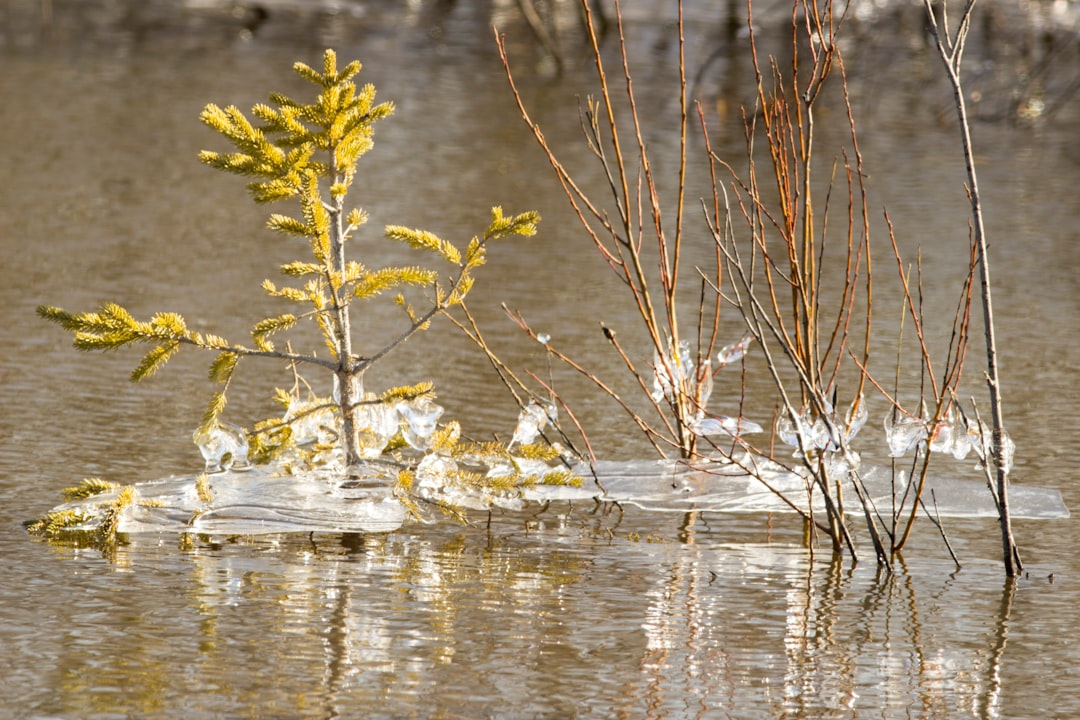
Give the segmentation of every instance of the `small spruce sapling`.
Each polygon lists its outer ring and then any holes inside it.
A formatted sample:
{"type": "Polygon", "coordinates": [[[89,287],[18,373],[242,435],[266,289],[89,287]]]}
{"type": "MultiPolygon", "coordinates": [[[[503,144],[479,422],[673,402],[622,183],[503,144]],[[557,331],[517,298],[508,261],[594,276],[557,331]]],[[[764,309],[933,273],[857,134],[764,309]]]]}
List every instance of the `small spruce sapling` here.
{"type": "MultiPolygon", "coordinates": [[[[250,178],[248,189],[257,204],[294,199],[299,205],[299,215],[272,213],[267,224],[272,230],[307,240],[311,257],[281,265],[281,272],[294,283],[281,286],[266,279],[263,290],[298,307],[297,311],[262,319],[251,328],[251,344],[234,343],[216,335],[191,330],[179,313],[159,313],[141,322],[117,304],[104,304],[97,312],[71,313],[56,307],[40,306],[38,314],[74,333],[74,346],[81,350],[107,350],[137,344],[153,346],[130,375],[134,382],[153,375],[184,345],[214,352],[208,375],[217,385],[195,438],[232,427],[222,421],[229,386],[241,359],[262,357],[287,362],[296,374],[301,367],[322,368],[334,375],[334,399],[299,401],[298,392],[278,391],[279,399],[290,408],[284,418],[264,421],[250,435],[253,459],[266,461],[291,445],[296,425],[306,418],[333,413],[336,427],[323,436],[322,451],[330,444],[342,456],[346,475],[354,479],[371,472],[364,461],[379,457],[390,442],[368,443],[374,410],[390,412],[390,435],[407,424],[390,410],[406,402],[417,413],[429,408],[435,391],[429,382],[390,390],[377,397],[363,390],[364,371],[431,323],[432,318],[462,303],[473,285],[475,270],[484,263],[488,242],[513,235],[533,236],[540,217],[534,211],[508,217],[496,206],[486,231],[461,248],[427,231],[388,225],[385,238],[434,255],[450,266],[448,274],[423,266],[372,267],[361,261],[347,259],[346,245],[368,217],[364,211],[345,206],[361,157],[372,147],[375,122],[393,114],[393,103],[375,103],[375,88],[369,84],[359,88],[353,81],[362,66],[355,61],[338,70],[335,51],[325,50],[322,72],[297,61],[293,70],[320,90],[309,105],[277,93],[252,109],[253,122],[235,106],[206,105],[200,120],[228,140],[234,152],[202,151],[199,159],[213,167],[250,178]],[[351,334],[352,314],[358,303],[393,291],[407,318],[402,332],[387,345],[359,353],[351,334]],[[279,348],[271,338],[303,320],[317,323],[330,357],[279,348]],[[406,286],[425,288],[425,304],[418,309],[401,294],[406,286]]],[[[438,452],[447,457],[472,453],[460,441],[456,423],[449,423],[428,442],[428,455],[438,452]]],[[[411,508],[410,492],[422,460],[403,461],[400,453],[393,458],[398,496],[411,508]]],[[[456,480],[481,485],[483,476],[461,472],[456,480]]],[[[432,427],[442,409],[435,406],[432,427]]]]}

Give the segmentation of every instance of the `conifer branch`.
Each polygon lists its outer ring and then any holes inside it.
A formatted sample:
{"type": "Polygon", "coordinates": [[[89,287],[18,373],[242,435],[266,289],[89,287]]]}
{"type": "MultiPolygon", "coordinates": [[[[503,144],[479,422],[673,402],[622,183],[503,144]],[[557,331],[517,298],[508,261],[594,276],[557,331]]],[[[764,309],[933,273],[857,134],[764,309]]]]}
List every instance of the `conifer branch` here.
{"type": "MultiPolygon", "coordinates": [[[[110,350],[136,344],[156,344],[156,348],[146,355],[132,373],[132,380],[138,381],[153,374],[165,364],[183,344],[203,349],[226,352],[236,356],[263,357],[293,362],[312,363],[331,368],[335,365],[316,356],[264,348],[253,348],[232,344],[215,335],[205,335],[187,330],[183,317],[173,313],[161,313],[153,317],[149,323],[138,322],[121,306],[107,302],[97,313],[70,313],[57,307],[42,305],[37,308],[37,314],[76,334],[73,344],[79,350],[110,350]]],[[[286,315],[262,321],[256,327],[262,326],[265,334],[291,325],[287,319],[295,317],[286,315]]]]}

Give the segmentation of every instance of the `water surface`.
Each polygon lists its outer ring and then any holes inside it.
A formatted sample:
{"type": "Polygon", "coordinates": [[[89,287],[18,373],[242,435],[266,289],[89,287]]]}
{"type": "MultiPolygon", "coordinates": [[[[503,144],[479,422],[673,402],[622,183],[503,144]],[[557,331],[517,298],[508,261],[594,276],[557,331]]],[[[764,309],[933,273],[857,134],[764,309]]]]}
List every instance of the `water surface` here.
{"type": "MultiPolygon", "coordinates": [[[[542,211],[542,234],[493,249],[471,302],[501,354],[546,373],[543,355],[502,317],[499,302],[515,307],[602,373],[620,368],[597,327],[601,320],[633,339],[632,309],[617,302],[619,288],[587,245],[507,94],[488,28],[494,20],[508,31],[523,91],[549,134],[593,180],[578,143],[577,96],[593,88],[570,20],[560,31],[568,65],[561,79],[521,26],[512,3],[342,4],[343,11],[294,14],[268,2],[269,14],[182,12],[168,3],[13,3],[0,18],[0,154],[7,169],[0,194],[4,324],[0,325],[0,495],[5,576],[0,588],[0,704],[18,717],[445,717],[1074,717],[1080,713],[1080,656],[1070,637],[1080,625],[1079,534],[1070,520],[1016,523],[1028,575],[1012,585],[1003,581],[994,522],[956,519],[947,526],[964,568],[958,573],[927,523],[894,576],[830,561],[825,547],[808,553],[800,526],[787,515],[670,514],[565,505],[478,518],[478,527],[416,526],[381,537],[329,535],[202,539],[183,549],[175,537],[136,536],[110,556],[28,540],[18,523],[51,507],[60,490],[89,475],[130,482],[194,471],[200,459],[189,437],[209,393],[201,358],[182,355],[152,381],[133,387],[123,379],[137,359],[125,353],[88,357],[72,351],[64,334],[34,317],[40,302],[81,310],[112,299],[140,314],[171,308],[207,330],[239,339],[253,321],[277,310],[256,288],[301,251],[263,230],[264,209],[251,206],[240,182],[200,166],[194,156],[217,139],[195,119],[207,101],[248,107],[271,90],[302,91],[287,69],[296,58],[316,63],[326,44],[366,63],[362,76],[397,104],[397,117],[383,122],[357,188],[374,240],[383,224],[409,224],[463,240],[485,227],[491,205],[542,211]]],[[[1080,108],[1073,92],[1075,54],[989,6],[969,49],[979,119],[974,128],[991,237],[1007,416],[1019,449],[1014,481],[1059,489],[1070,507],[1080,507],[1069,435],[1076,423],[1080,244],[1080,108]],[[1030,122],[1013,111],[1037,93],[1048,112],[1030,122]]],[[[849,64],[874,210],[887,206],[906,250],[922,245],[929,310],[949,315],[966,236],[962,164],[938,66],[924,51],[917,9],[852,22],[849,64]]],[[[419,343],[377,378],[386,385],[433,376],[447,407],[476,435],[511,432],[517,411],[465,342],[436,327],[437,357],[419,343]]],[[[753,99],[744,40],[709,3],[690,3],[689,59],[718,150],[739,153],[738,106],[753,99]]],[[[631,31],[646,116],[661,123],[676,110],[670,26],[640,2],[631,31]]],[[[648,448],[573,374],[556,370],[556,379],[610,458],[643,457],[648,448]]],[[[274,412],[266,387],[289,382],[286,372],[268,366],[242,377],[229,409],[241,423],[274,412]]],[[[674,168],[675,137],[660,129],[649,138],[660,168],[674,168]]],[[[366,317],[359,334],[365,341],[393,331],[395,316],[366,317]]],[[[822,145],[842,140],[841,126],[822,122],[822,145]]],[[[781,48],[783,25],[764,23],[764,36],[781,48]]],[[[882,280],[881,307],[899,306],[882,280]]],[[[741,330],[732,314],[723,324],[734,340],[741,330]]],[[[705,239],[689,253],[711,255],[705,239]]]]}

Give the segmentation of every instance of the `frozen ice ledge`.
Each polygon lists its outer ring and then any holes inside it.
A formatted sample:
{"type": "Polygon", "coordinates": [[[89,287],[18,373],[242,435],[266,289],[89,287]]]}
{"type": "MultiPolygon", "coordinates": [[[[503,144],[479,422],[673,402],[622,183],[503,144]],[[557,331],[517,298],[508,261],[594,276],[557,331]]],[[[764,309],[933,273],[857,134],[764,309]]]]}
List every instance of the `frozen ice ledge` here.
{"type": "MultiPolygon", "coordinates": [[[[120,533],[181,532],[200,534],[267,534],[297,532],[390,532],[406,523],[406,510],[387,488],[350,488],[322,477],[288,475],[260,466],[245,472],[225,472],[209,476],[212,501],[201,500],[194,475],[135,484],[134,500],[123,509],[117,529],[120,533]]],[[[587,468],[578,469],[584,479],[581,487],[540,485],[525,489],[517,502],[578,501],[606,501],[658,512],[685,512],[696,511],[740,513],[795,511],[780,495],[805,511],[808,504],[805,479],[797,474],[778,470],[763,472],[760,480],[730,464],[695,470],[669,461],[607,462],[595,465],[597,485],[587,468]]],[[[929,511],[943,517],[963,518],[997,517],[997,511],[985,482],[958,479],[928,478],[922,498],[929,511]]],[[[1018,519],[1062,519],[1070,516],[1058,490],[1011,484],[1009,495],[1011,517],[1018,519]]],[[[885,467],[863,465],[862,476],[865,487],[882,516],[912,500],[902,498],[902,489],[894,492],[891,474],[885,467]]],[[[122,487],[62,505],[53,511],[73,510],[84,514],[84,529],[94,529],[122,487]]],[[[846,510],[862,512],[852,488],[845,490],[846,510]]],[[[822,506],[815,501],[815,512],[822,512],[822,506]]]]}

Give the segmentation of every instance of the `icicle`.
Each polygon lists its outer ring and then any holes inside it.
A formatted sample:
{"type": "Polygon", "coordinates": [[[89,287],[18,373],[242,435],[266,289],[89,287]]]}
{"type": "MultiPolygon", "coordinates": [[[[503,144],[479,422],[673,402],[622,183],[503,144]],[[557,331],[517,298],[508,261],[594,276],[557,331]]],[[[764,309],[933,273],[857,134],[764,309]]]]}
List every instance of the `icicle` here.
{"type": "Polygon", "coordinates": [[[389,442],[398,431],[400,423],[396,408],[381,402],[374,402],[375,396],[369,393],[365,403],[357,407],[355,413],[355,424],[362,456],[366,458],[376,458],[380,456],[389,442]]]}
{"type": "Polygon", "coordinates": [[[553,422],[557,416],[557,411],[554,405],[549,403],[542,406],[532,400],[520,413],[517,425],[509,446],[521,446],[533,443],[539,433],[546,425],[549,419],[553,422]]]}
{"type": "Polygon", "coordinates": [[[728,364],[739,361],[745,355],[753,338],[751,335],[746,335],[736,343],[725,347],[721,349],[717,356],[718,366],[723,367],[728,364]]]}
{"type": "Polygon", "coordinates": [[[897,410],[886,416],[884,423],[886,438],[890,451],[890,457],[901,457],[914,449],[927,438],[927,431],[925,423],[920,419],[897,410]]]}
{"type": "Polygon", "coordinates": [[[846,414],[845,423],[845,439],[850,442],[858,433],[865,424],[868,418],[868,408],[861,393],[852,403],[846,414]]]}
{"type": "Polygon", "coordinates": [[[250,464],[248,456],[249,447],[246,432],[240,427],[228,423],[220,422],[207,433],[194,432],[193,439],[205,461],[205,472],[210,474],[223,472],[227,470],[242,471],[250,469],[250,464]]]}
{"type": "Polygon", "coordinates": [[[419,450],[426,450],[430,449],[438,421],[444,411],[443,407],[433,402],[428,398],[419,398],[412,401],[399,403],[396,410],[404,421],[403,434],[405,440],[413,448],[419,450]]]}
{"type": "Polygon", "coordinates": [[[738,436],[745,434],[763,432],[763,428],[759,425],[744,418],[733,418],[721,415],[712,417],[699,417],[690,426],[691,431],[700,436],[713,436],[723,434],[738,436]]]}
{"type": "Polygon", "coordinates": [[[340,434],[340,422],[331,407],[322,407],[318,409],[312,409],[322,405],[329,405],[330,399],[313,398],[301,403],[298,398],[293,397],[289,404],[283,420],[292,427],[292,440],[297,445],[304,445],[316,442],[322,443],[327,442],[340,434]]]}
{"type": "Polygon", "coordinates": [[[690,356],[690,350],[689,341],[684,340],[679,343],[678,349],[668,353],[667,358],[661,358],[658,353],[654,353],[654,376],[652,398],[657,402],[664,400],[674,402],[677,395],[681,393],[693,396],[693,386],[692,373],[694,366],[690,356]]]}

